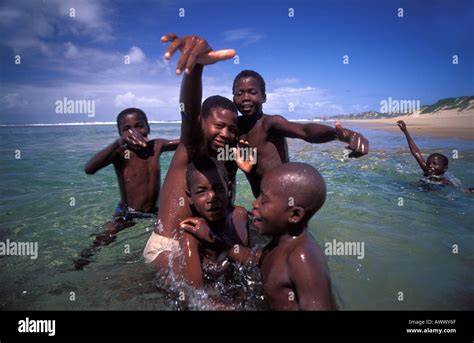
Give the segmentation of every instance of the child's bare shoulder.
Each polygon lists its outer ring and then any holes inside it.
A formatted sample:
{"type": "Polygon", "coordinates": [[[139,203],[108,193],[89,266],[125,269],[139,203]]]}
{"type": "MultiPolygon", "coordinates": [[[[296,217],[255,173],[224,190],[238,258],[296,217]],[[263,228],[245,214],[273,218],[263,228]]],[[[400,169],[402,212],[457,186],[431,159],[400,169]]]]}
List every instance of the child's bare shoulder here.
{"type": "Polygon", "coordinates": [[[310,235],[309,233],[304,233],[300,239],[295,240],[291,248],[288,252],[288,261],[294,263],[307,263],[314,264],[318,263],[321,259],[322,252],[321,250],[315,241],[310,235]]]}

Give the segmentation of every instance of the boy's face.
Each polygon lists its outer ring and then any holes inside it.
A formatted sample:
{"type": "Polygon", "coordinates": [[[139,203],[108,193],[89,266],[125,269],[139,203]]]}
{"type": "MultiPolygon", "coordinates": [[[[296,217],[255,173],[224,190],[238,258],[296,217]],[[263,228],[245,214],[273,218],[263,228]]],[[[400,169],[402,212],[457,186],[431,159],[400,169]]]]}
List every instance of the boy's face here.
{"type": "Polygon", "coordinates": [[[149,130],[149,126],[146,118],[141,115],[137,113],[130,113],[120,118],[119,123],[120,134],[122,135],[129,130],[136,130],[145,137],[147,137],[149,130]]]}
{"type": "Polygon", "coordinates": [[[234,112],[228,109],[216,108],[212,108],[211,112],[207,118],[202,120],[202,131],[208,144],[208,147],[215,151],[220,148],[224,148],[225,145],[230,145],[232,146],[235,141],[237,134],[237,118],[234,112]]]}
{"type": "Polygon", "coordinates": [[[192,182],[188,196],[191,203],[200,215],[209,222],[213,222],[225,219],[228,206],[228,190],[224,181],[216,169],[212,170],[207,170],[203,172],[195,170],[191,178],[192,182]]]}
{"type": "Polygon", "coordinates": [[[266,100],[266,95],[262,93],[261,88],[259,82],[255,78],[251,77],[245,77],[237,80],[233,93],[234,93],[233,100],[239,111],[241,113],[246,116],[249,116],[261,113],[262,111],[262,105],[266,100]]]}
{"type": "Polygon", "coordinates": [[[268,177],[264,177],[261,183],[261,191],[259,196],[253,203],[253,208],[251,214],[253,218],[253,222],[258,232],[261,234],[269,236],[277,236],[286,233],[288,229],[288,220],[291,215],[291,208],[287,199],[281,196],[277,196],[274,191],[279,186],[268,177]]]}
{"type": "Polygon", "coordinates": [[[430,156],[426,162],[426,165],[428,169],[428,174],[431,175],[438,175],[436,176],[442,175],[447,171],[448,167],[444,164],[439,156],[430,156]]]}

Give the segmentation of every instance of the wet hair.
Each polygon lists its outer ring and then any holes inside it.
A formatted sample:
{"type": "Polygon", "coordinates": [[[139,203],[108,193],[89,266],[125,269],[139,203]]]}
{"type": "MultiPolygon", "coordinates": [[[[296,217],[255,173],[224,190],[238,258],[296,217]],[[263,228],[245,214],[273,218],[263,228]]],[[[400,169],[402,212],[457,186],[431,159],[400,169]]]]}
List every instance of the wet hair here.
{"type": "Polygon", "coordinates": [[[285,199],[293,198],[294,206],[299,206],[305,209],[305,213],[303,220],[305,222],[309,221],[314,214],[323,206],[326,198],[326,185],[323,177],[315,168],[308,164],[296,162],[287,162],[268,172],[264,177],[272,177],[277,186],[271,192],[285,199]]]}
{"type": "Polygon", "coordinates": [[[211,112],[211,109],[216,108],[226,109],[232,111],[237,117],[237,109],[235,105],[232,101],[227,98],[220,96],[217,95],[209,97],[203,102],[201,109],[201,115],[204,119],[208,118],[211,112]]]}
{"type": "Polygon", "coordinates": [[[437,157],[438,157],[441,162],[444,166],[448,167],[449,161],[449,160],[445,155],[438,153],[434,153],[430,155],[429,156],[427,160],[427,161],[432,158],[437,157]]]}
{"type": "Polygon", "coordinates": [[[217,171],[221,178],[227,187],[228,181],[228,175],[224,165],[221,161],[219,161],[214,158],[207,156],[201,156],[200,158],[196,159],[188,164],[186,172],[186,179],[187,189],[189,190],[191,189],[192,179],[193,174],[197,171],[204,173],[208,171],[217,171]]]}
{"type": "Polygon", "coordinates": [[[118,114],[116,119],[117,125],[118,131],[119,129],[119,134],[121,134],[120,128],[120,124],[119,123],[122,118],[123,117],[129,114],[136,113],[140,115],[145,121],[148,128],[148,131],[150,131],[150,128],[148,123],[148,119],[145,113],[145,112],[140,109],[136,108],[129,108],[125,109],[118,114]]]}
{"type": "Polygon", "coordinates": [[[243,70],[236,76],[233,82],[232,90],[234,94],[234,92],[237,81],[241,79],[242,78],[246,78],[250,77],[254,78],[258,81],[262,94],[266,94],[266,89],[265,82],[262,76],[258,73],[252,70],[243,70]]]}

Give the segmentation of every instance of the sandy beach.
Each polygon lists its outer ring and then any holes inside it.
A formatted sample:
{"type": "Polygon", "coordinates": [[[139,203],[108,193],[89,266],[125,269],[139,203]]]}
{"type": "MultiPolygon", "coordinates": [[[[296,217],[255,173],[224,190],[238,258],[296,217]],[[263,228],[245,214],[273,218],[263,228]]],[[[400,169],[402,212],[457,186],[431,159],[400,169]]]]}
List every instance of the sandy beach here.
{"type": "Polygon", "coordinates": [[[456,110],[447,110],[436,112],[432,114],[401,116],[395,118],[385,119],[341,120],[341,123],[347,122],[370,125],[374,129],[382,129],[392,131],[400,131],[396,123],[399,120],[404,120],[412,134],[416,137],[416,135],[426,135],[438,137],[443,137],[456,138],[468,140],[474,140],[474,109],[469,110],[460,112],[456,110]]]}

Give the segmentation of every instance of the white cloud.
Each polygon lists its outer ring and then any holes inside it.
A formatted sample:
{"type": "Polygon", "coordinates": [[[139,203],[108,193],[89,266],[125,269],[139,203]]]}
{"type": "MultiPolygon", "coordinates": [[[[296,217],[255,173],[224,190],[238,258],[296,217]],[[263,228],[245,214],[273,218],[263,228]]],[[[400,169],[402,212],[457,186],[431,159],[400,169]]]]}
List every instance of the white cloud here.
{"type": "Polygon", "coordinates": [[[68,58],[73,58],[78,56],[78,50],[76,46],[70,42],[66,42],[65,45],[66,50],[64,54],[65,57],[68,58]]]}
{"type": "Polygon", "coordinates": [[[278,78],[269,82],[268,83],[268,84],[275,87],[280,86],[284,86],[296,84],[300,81],[296,78],[278,78]]]}
{"type": "Polygon", "coordinates": [[[9,109],[13,109],[18,108],[16,109],[24,108],[27,104],[28,106],[28,102],[26,97],[22,97],[19,93],[7,93],[7,94],[1,97],[0,100],[0,104],[6,108],[9,109]]]}
{"type": "Polygon", "coordinates": [[[21,53],[31,49],[47,55],[51,49],[52,39],[71,34],[95,42],[103,42],[113,39],[111,27],[107,18],[107,8],[104,4],[104,1],[86,0],[70,2],[61,0],[52,0],[43,2],[23,0],[8,0],[3,2],[3,6],[0,10],[0,28],[2,32],[3,39],[2,43],[11,48],[17,53],[21,53]],[[70,16],[70,8],[75,8],[75,17],[70,16]]]}
{"type": "Polygon", "coordinates": [[[245,45],[251,44],[261,40],[261,39],[265,38],[265,34],[258,32],[254,29],[250,28],[241,28],[239,29],[229,30],[223,32],[224,40],[230,42],[241,42],[245,45]]]}
{"type": "Polygon", "coordinates": [[[165,104],[164,101],[156,97],[138,97],[130,91],[124,94],[120,94],[115,97],[114,106],[117,107],[140,107],[144,105],[148,105],[161,106],[165,104]]]}
{"type": "Polygon", "coordinates": [[[132,63],[134,62],[138,63],[143,62],[146,58],[145,54],[143,52],[139,47],[133,46],[132,46],[128,54],[132,63]]]}
{"type": "Polygon", "coordinates": [[[317,116],[339,114],[344,112],[344,108],[338,104],[334,104],[331,96],[327,90],[315,88],[310,86],[304,86],[302,87],[280,87],[268,92],[267,93],[267,101],[264,107],[264,113],[281,114],[288,118],[305,118],[310,119],[317,116]]]}

